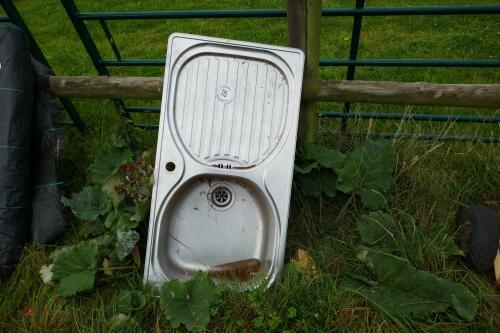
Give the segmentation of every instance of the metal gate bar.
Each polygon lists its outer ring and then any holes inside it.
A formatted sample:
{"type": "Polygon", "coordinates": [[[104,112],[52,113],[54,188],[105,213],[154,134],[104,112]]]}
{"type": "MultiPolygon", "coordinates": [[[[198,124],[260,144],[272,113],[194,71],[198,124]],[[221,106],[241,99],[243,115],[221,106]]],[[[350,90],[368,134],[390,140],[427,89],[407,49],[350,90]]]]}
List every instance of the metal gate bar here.
{"type": "Polygon", "coordinates": [[[478,123],[500,123],[500,116],[480,116],[458,115],[447,115],[425,114],[415,114],[393,113],[358,112],[346,114],[343,112],[320,112],[317,117],[334,118],[365,119],[401,120],[416,121],[435,121],[448,122],[446,121],[455,122],[478,123]]]}
{"type": "Polygon", "coordinates": [[[430,6],[408,7],[366,7],[361,9],[355,8],[326,8],[322,9],[322,16],[352,16],[359,13],[364,16],[389,16],[420,15],[460,15],[493,14],[500,14],[500,5],[464,5],[462,6],[430,6]]]}
{"type": "Polygon", "coordinates": [[[458,60],[438,59],[424,60],[402,59],[364,59],[348,60],[328,58],[321,58],[320,62],[320,66],[347,66],[351,65],[358,66],[377,66],[388,67],[392,66],[399,67],[486,67],[484,68],[500,67],[500,60],[458,60]]]}
{"type": "MultiPolygon", "coordinates": [[[[125,12],[81,12],[77,13],[78,18],[85,20],[98,20],[102,19],[107,20],[142,19],[172,19],[205,18],[253,18],[276,17],[286,17],[287,13],[286,9],[246,9],[242,10],[194,10],[172,11],[149,11],[139,12],[135,11],[125,12]]],[[[361,14],[363,16],[388,16],[417,15],[454,15],[487,14],[500,14],[500,5],[480,5],[476,6],[431,6],[409,7],[370,7],[361,9],[357,8],[322,8],[322,16],[353,16],[361,14]]]]}
{"type": "MultiPolygon", "coordinates": [[[[459,60],[437,59],[428,60],[384,59],[358,59],[352,60],[346,59],[320,58],[320,66],[362,66],[385,67],[458,67],[465,68],[476,67],[491,68],[500,67],[500,60],[459,60]]],[[[100,63],[105,66],[122,66],[126,67],[139,66],[157,66],[161,67],[165,65],[165,59],[148,59],[138,60],[130,59],[128,60],[101,60],[100,63]]]]}
{"type": "Polygon", "coordinates": [[[353,137],[382,137],[388,139],[416,140],[420,140],[456,142],[471,142],[494,143],[500,143],[500,137],[494,136],[464,136],[444,135],[422,134],[391,133],[352,133],[344,134],[340,132],[322,132],[318,134],[321,136],[334,136],[339,135],[353,137]]]}
{"type": "MultiPolygon", "coordinates": [[[[31,51],[32,55],[39,61],[50,67],[49,63],[24,21],[11,0],[2,0],[1,4],[7,15],[0,17],[0,22],[11,22],[17,26],[25,32],[29,38],[31,51]]],[[[78,112],[71,101],[66,98],[59,98],[60,101],[70,117],[72,121],[71,123],[65,122],[67,124],[76,126],[80,131],[85,130],[85,125],[78,112]]]]}
{"type": "MultiPolygon", "coordinates": [[[[76,14],[77,12],[77,8],[75,4],[72,0],[61,0],[62,3],[86,50],[91,59],[92,62],[99,75],[106,76],[110,75],[106,66],[102,62],[102,58],[96,45],[91,35],[84,22],[77,18],[76,14]]],[[[120,112],[120,114],[128,118],[131,118],[128,112],[125,107],[123,100],[113,100],[114,105],[120,112]]],[[[108,28],[108,32],[111,37],[111,33],[108,28]]]]}
{"type": "MultiPolygon", "coordinates": [[[[351,42],[349,56],[349,60],[356,60],[358,52],[362,21],[363,15],[355,15],[353,21],[353,25],[351,38],[351,42]]],[[[346,77],[347,80],[354,80],[356,66],[352,64],[348,66],[346,77]]],[[[347,123],[348,117],[343,117],[341,123],[341,131],[346,134],[347,131],[347,123]]],[[[360,9],[364,8],[365,0],[356,0],[356,8],[360,9]]],[[[345,114],[349,113],[350,109],[350,102],[345,102],[343,108],[343,113],[345,114]]],[[[321,58],[320,63],[321,65],[321,58]]]]}

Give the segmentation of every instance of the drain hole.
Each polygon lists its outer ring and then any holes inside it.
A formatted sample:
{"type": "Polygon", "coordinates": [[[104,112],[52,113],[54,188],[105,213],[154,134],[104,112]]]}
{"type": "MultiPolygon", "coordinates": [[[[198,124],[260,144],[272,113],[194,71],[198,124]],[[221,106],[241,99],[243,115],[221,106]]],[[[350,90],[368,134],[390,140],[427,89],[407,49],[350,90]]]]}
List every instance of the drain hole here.
{"type": "Polygon", "coordinates": [[[176,166],[175,163],[171,162],[168,162],[166,165],[166,170],[170,172],[174,171],[176,166]]]}
{"type": "Polygon", "coordinates": [[[232,198],[232,194],[231,192],[228,188],[221,186],[212,191],[211,195],[211,199],[214,205],[218,206],[219,207],[224,207],[228,205],[231,202],[232,198]]]}

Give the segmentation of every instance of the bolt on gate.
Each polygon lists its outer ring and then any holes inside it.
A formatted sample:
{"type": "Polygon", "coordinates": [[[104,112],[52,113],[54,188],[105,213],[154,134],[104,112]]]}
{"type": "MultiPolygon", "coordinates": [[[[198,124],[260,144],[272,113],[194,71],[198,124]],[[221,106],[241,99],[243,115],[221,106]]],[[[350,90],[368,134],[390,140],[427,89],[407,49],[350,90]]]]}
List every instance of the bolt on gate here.
{"type": "MultiPolygon", "coordinates": [[[[319,79],[319,66],[340,66],[347,67],[346,80],[354,80],[356,68],[360,66],[429,67],[479,67],[496,68],[500,67],[500,59],[480,60],[419,59],[358,59],[358,51],[361,40],[362,22],[364,16],[460,15],[500,14],[500,5],[454,6],[386,7],[365,7],[365,0],[356,0],[354,8],[322,8],[322,0],[287,0],[288,9],[199,10],[127,12],[80,12],[73,0],[60,0],[64,7],[99,75],[109,76],[109,67],[118,66],[164,66],[165,59],[124,59],[106,22],[112,20],[142,20],[173,19],[259,18],[270,17],[283,18],[288,17],[289,46],[302,48],[306,54],[305,79],[319,79]],[[353,25],[348,59],[324,58],[319,57],[320,16],[341,17],[353,17],[353,25]],[[104,59],[86,25],[90,21],[98,21],[116,59],[104,59]]],[[[500,123],[500,116],[489,116],[386,113],[362,112],[350,113],[350,102],[345,102],[341,111],[317,112],[317,101],[303,101],[299,133],[304,140],[311,142],[317,139],[316,129],[317,117],[341,118],[341,132],[346,134],[348,119],[355,118],[365,119],[431,121],[441,122],[446,121],[470,123],[500,123]]],[[[410,136],[417,139],[437,140],[500,142],[500,136],[470,137],[435,135],[410,136]]],[[[160,107],[128,106],[119,98],[113,102],[123,115],[131,118],[131,113],[144,112],[159,112],[160,107]]],[[[381,136],[392,138],[406,136],[393,133],[380,133],[381,136]]],[[[136,124],[140,128],[155,129],[158,125],[136,124]]]]}

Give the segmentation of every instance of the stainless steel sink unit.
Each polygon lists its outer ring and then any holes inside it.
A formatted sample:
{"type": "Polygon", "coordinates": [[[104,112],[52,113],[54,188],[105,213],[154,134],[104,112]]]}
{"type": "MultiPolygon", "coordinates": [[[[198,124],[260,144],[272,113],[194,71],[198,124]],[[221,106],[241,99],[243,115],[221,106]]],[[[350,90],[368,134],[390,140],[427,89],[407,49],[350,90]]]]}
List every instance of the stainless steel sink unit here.
{"type": "Polygon", "coordinates": [[[169,37],[158,141],[145,270],[144,281],[159,284],[171,279],[188,280],[200,270],[209,272],[215,279],[243,288],[251,288],[263,283],[269,285],[273,282],[283,265],[302,81],[304,56],[300,50],[296,49],[183,34],[174,34],[169,37]]]}

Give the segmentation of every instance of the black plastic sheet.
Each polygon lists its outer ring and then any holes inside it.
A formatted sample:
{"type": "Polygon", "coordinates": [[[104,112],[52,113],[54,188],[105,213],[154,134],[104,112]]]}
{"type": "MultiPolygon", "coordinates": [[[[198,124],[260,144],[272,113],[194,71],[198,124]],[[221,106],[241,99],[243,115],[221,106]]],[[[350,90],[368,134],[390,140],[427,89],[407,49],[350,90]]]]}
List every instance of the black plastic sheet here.
{"type": "Polygon", "coordinates": [[[61,129],[55,127],[57,120],[60,115],[60,108],[54,103],[48,84],[48,77],[53,72],[46,66],[33,59],[33,67],[35,75],[35,109],[33,121],[32,140],[33,161],[32,166],[32,200],[31,238],[33,242],[44,243],[49,243],[55,240],[66,228],[67,222],[63,213],[64,209],[60,200],[61,196],[59,188],[60,183],[57,178],[57,166],[62,148],[63,136],[61,129]]]}
{"type": "Polygon", "coordinates": [[[9,276],[20,258],[24,244],[31,240],[42,243],[51,242],[65,229],[66,225],[61,204],[56,171],[60,133],[55,127],[56,120],[60,112],[58,107],[53,104],[48,85],[48,77],[50,69],[31,58],[28,38],[22,30],[12,25],[0,25],[0,277],[9,276]]]}

